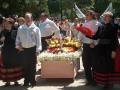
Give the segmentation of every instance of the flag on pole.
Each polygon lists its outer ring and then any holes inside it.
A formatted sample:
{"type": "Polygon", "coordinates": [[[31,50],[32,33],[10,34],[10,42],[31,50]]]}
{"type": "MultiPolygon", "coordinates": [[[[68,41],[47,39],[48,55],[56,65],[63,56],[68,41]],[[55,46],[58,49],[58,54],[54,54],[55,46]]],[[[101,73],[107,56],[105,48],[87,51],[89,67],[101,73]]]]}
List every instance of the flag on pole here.
{"type": "Polygon", "coordinates": [[[108,6],[106,10],[104,12],[100,17],[101,19],[106,12],[110,12],[114,13],[115,11],[113,8],[112,1],[108,6]]]}
{"type": "Polygon", "coordinates": [[[79,18],[85,18],[86,17],[78,7],[76,4],[77,3],[74,4],[75,6],[74,10],[76,14],[78,17],[79,18]]]}

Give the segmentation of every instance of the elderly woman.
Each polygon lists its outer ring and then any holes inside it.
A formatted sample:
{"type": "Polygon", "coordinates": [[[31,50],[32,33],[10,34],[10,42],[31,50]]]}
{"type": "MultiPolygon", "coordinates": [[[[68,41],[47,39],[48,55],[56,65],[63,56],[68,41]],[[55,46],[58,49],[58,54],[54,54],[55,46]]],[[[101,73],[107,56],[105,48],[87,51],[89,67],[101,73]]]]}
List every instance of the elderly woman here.
{"type": "Polygon", "coordinates": [[[16,37],[14,36],[17,36],[13,34],[15,34],[12,29],[12,28],[14,24],[14,20],[11,18],[6,18],[4,24],[4,29],[1,33],[0,37],[0,41],[3,42],[3,46],[1,50],[2,54],[1,57],[2,55],[2,63],[3,63],[1,67],[0,68],[1,75],[0,76],[4,83],[5,82],[6,82],[5,86],[10,86],[10,82],[14,82],[16,86],[17,84],[18,86],[18,82],[17,82],[20,78],[21,80],[22,74],[21,70],[22,70],[20,66],[19,65],[19,60],[17,60],[17,55],[18,53],[15,48],[15,41],[16,37]]]}
{"type": "Polygon", "coordinates": [[[99,39],[99,42],[97,46],[97,50],[96,55],[97,53],[96,61],[95,65],[96,65],[94,73],[94,78],[97,84],[101,84],[105,86],[103,88],[107,89],[111,87],[112,86],[112,82],[114,69],[114,60],[116,52],[115,52],[118,45],[117,30],[117,29],[116,25],[112,22],[112,18],[113,14],[110,12],[106,12],[104,15],[104,21],[102,25],[99,29],[95,36],[92,37],[95,39],[99,39]]]}

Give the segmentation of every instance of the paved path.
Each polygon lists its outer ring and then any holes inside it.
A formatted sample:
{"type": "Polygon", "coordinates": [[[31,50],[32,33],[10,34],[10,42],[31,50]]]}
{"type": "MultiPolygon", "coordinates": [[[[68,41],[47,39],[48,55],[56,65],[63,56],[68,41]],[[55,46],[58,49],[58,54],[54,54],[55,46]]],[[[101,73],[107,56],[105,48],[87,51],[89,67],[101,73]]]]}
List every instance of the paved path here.
{"type": "MultiPolygon", "coordinates": [[[[9,88],[1,86],[4,84],[4,83],[0,81],[0,90],[101,90],[103,89],[99,86],[95,87],[90,86],[86,86],[84,85],[85,83],[85,78],[83,69],[81,66],[81,69],[74,81],[73,83],[71,80],[67,79],[51,79],[47,80],[43,79],[40,78],[40,73],[38,72],[36,77],[37,81],[37,86],[33,88],[26,88],[21,86],[17,87],[12,87],[14,86],[9,87],[9,88]]],[[[116,86],[112,89],[110,90],[120,90],[120,85],[114,85],[116,86]]],[[[20,80],[19,83],[22,84],[23,84],[23,80],[20,80]]]]}
{"type": "MultiPolygon", "coordinates": [[[[82,70],[77,77],[76,77],[74,82],[69,81],[71,80],[65,79],[53,79],[49,80],[51,79],[47,80],[41,79],[39,75],[37,77],[37,86],[33,88],[26,88],[21,86],[17,87],[14,87],[12,86],[8,88],[4,87],[2,87],[3,83],[1,81],[0,84],[0,90],[101,90],[103,89],[99,86],[95,87],[89,86],[84,86],[85,82],[84,74],[82,70]]],[[[116,86],[112,89],[110,90],[120,90],[120,86],[118,85],[114,85],[116,86]]],[[[18,82],[22,83],[20,84],[23,84],[23,80],[22,80],[18,82]]]]}

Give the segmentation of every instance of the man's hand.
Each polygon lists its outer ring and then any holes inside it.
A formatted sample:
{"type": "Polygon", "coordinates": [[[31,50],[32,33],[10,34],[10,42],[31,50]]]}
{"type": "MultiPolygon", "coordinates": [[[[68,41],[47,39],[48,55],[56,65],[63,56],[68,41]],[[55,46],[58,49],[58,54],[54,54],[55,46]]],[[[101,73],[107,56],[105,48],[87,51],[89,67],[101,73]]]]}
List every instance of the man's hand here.
{"type": "Polygon", "coordinates": [[[19,45],[15,48],[20,51],[24,51],[23,47],[20,45],[19,45]]]}
{"type": "Polygon", "coordinates": [[[94,48],[95,46],[94,42],[93,44],[92,42],[90,45],[90,48],[94,48]]]}
{"type": "Polygon", "coordinates": [[[51,37],[54,39],[58,38],[58,37],[54,35],[54,36],[51,37]]]}
{"type": "Polygon", "coordinates": [[[36,56],[38,56],[40,53],[41,52],[36,52],[36,56]]]}

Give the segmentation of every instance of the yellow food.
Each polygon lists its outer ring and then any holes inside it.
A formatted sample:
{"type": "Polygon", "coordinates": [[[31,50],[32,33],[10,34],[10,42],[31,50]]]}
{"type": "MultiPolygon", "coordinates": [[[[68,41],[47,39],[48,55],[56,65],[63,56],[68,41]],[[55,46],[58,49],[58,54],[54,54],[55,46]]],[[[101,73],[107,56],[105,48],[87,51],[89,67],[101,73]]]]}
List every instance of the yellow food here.
{"type": "Polygon", "coordinates": [[[70,38],[68,37],[62,40],[58,39],[53,39],[53,38],[47,41],[49,46],[48,48],[53,48],[58,47],[59,49],[62,45],[62,47],[64,51],[69,51],[67,52],[71,51],[75,51],[72,49],[76,48],[77,48],[77,49],[81,47],[82,43],[81,45],[80,41],[75,39],[76,38],[70,38]],[[68,47],[70,48],[65,48],[68,47]]]}
{"type": "Polygon", "coordinates": [[[61,49],[65,52],[74,52],[75,50],[75,48],[71,47],[64,47],[61,49]]]}

